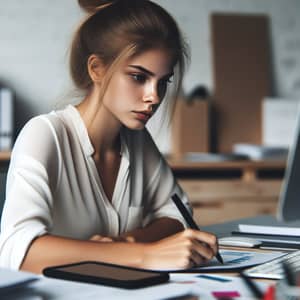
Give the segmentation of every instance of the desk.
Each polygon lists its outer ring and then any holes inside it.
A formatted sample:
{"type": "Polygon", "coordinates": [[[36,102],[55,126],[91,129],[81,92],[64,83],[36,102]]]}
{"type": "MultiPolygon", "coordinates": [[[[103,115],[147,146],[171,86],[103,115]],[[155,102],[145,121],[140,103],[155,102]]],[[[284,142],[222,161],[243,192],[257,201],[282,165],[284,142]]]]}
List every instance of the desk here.
{"type": "MultiPolygon", "coordinates": [[[[170,280],[168,283],[146,288],[134,290],[128,290],[97,285],[59,280],[43,277],[38,281],[30,286],[22,289],[6,297],[0,295],[1,300],[87,300],[103,299],[116,300],[133,300],[137,299],[150,300],[172,299],[193,300],[199,299],[198,297],[188,296],[181,298],[181,296],[188,295],[192,293],[200,296],[201,300],[210,300],[215,299],[207,289],[215,291],[222,290],[227,290],[219,286],[225,283],[214,281],[202,279],[200,284],[195,284],[190,280],[197,279],[197,274],[170,274],[170,280]]],[[[252,296],[252,292],[244,287],[243,297],[238,299],[256,300],[252,296]]],[[[236,290],[237,286],[232,287],[236,283],[241,284],[241,279],[237,277],[232,277],[231,288],[230,290],[236,290]]],[[[264,290],[268,284],[262,283],[264,290]]]]}
{"type": "Polygon", "coordinates": [[[12,298],[10,294],[7,298],[0,295],[1,300],[70,300],[95,300],[99,299],[108,300],[112,300],[116,299],[121,300],[130,300],[139,299],[148,300],[161,299],[169,297],[184,295],[189,292],[189,288],[185,285],[183,285],[168,283],[148,288],[133,290],[129,290],[107,287],[94,284],[81,283],[54,279],[43,277],[41,279],[27,288],[24,288],[17,292],[12,294],[12,298]],[[168,292],[166,297],[166,288],[168,292]],[[170,291],[170,286],[172,287],[170,291]]]}
{"type": "MultiPolygon", "coordinates": [[[[135,299],[152,300],[157,299],[170,298],[175,296],[184,295],[191,291],[191,288],[189,284],[176,283],[172,281],[177,279],[176,275],[171,274],[171,282],[165,284],[138,290],[128,290],[113,288],[91,284],[79,283],[53,279],[42,277],[37,283],[33,284],[31,288],[24,289],[14,295],[13,300],[74,300],[115,299],[130,300],[135,299]]],[[[219,237],[229,235],[232,230],[240,223],[273,225],[275,220],[273,216],[258,216],[253,218],[241,219],[234,221],[204,227],[203,229],[209,231],[216,233],[219,237]]],[[[205,293],[205,287],[201,286],[197,286],[197,291],[205,293]]],[[[201,296],[201,300],[212,299],[211,297],[201,296]]],[[[250,297],[243,297],[239,299],[256,299],[250,296],[250,297]]],[[[192,297],[187,297],[186,300],[190,300],[195,299],[192,297]]],[[[12,299],[12,298],[1,298],[1,300],[12,299]]],[[[235,280],[239,280],[237,277],[235,280]]]]}

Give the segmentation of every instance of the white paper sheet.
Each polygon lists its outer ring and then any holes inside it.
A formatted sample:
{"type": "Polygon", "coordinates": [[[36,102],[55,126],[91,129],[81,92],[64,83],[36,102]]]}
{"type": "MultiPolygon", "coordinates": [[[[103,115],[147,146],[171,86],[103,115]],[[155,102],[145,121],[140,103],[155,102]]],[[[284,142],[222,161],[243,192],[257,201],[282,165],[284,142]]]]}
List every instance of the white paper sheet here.
{"type": "MultiPolygon", "coordinates": [[[[216,299],[213,294],[215,292],[223,293],[230,292],[237,292],[240,296],[233,299],[239,299],[244,300],[249,299],[253,300],[254,296],[252,292],[249,288],[240,277],[232,276],[224,276],[212,274],[193,274],[175,273],[171,275],[171,282],[176,283],[177,285],[181,284],[186,286],[190,286],[191,293],[198,296],[201,299],[209,300],[210,299],[216,299]]],[[[265,292],[269,284],[263,282],[255,281],[256,285],[262,290],[260,291],[265,292]]]]}
{"type": "Polygon", "coordinates": [[[300,235],[300,228],[298,227],[275,226],[265,226],[257,225],[239,224],[239,231],[245,233],[251,233],[263,235],[276,235],[291,236],[295,236],[299,237],[300,235]]]}
{"type": "Polygon", "coordinates": [[[1,268],[0,269],[0,293],[6,291],[4,292],[8,292],[10,289],[14,289],[30,283],[39,279],[39,277],[33,274],[25,272],[15,271],[9,269],[1,268]]]}
{"type": "MultiPolygon", "coordinates": [[[[23,289],[14,295],[12,299],[0,296],[0,300],[38,300],[47,299],[64,300],[68,299],[77,300],[108,299],[113,300],[117,299],[128,300],[136,299],[151,300],[165,299],[174,297],[174,298],[190,294],[206,300],[216,299],[212,293],[222,293],[233,292],[241,294],[238,299],[245,300],[254,298],[250,290],[239,277],[223,276],[215,274],[199,274],[177,273],[170,275],[170,281],[167,283],[150,287],[132,290],[109,287],[95,284],[81,283],[42,277],[29,289],[23,289]]],[[[11,271],[15,282],[20,275],[23,280],[23,273],[15,272],[11,271]]],[[[265,292],[267,283],[257,282],[258,286],[265,292]]],[[[31,276],[26,274],[24,278],[31,278],[31,276]]]]}
{"type": "MultiPolygon", "coordinates": [[[[185,271],[196,272],[202,272],[216,270],[220,271],[225,270],[237,270],[248,267],[264,263],[271,260],[281,256],[285,254],[284,252],[271,252],[267,253],[252,251],[247,251],[229,250],[221,249],[219,254],[223,257],[224,264],[221,264],[215,257],[209,262],[205,265],[193,268],[185,271]]],[[[178,272],[178,269],[171,270],[166,271],[173,272],[178,272]]]]}
{"type": "MultiPolygon", "coordinates": [[[[239,277],[223,276],[212,274],[198,274],[176,273],[170,275],[170,282],[140,289],[129,290],[104,286],[95,284],[80,283],[49,278],[42,278],[38,283],[34,285],[33,296],[36,292],[35,297],[39,296],[47,295],[47,299],[64,300],[68,299],[77,300],[108,299],[113,300],[117,299],[128,300],[137,299],[148,300],[175,299],[185,295],[194,295],[200,297],[197,299],[209,300],[216,299],[212,292],[237,292],[241,295],[237,299],[245,300],[249,299],[253,300],[254,298],[252,293],[249,289],[239,277]],[[204,275],[212,276],[216,278],[220,278],[220,280],[215,280],[201,277],[204,275]]],[[[258,286],[265,292],[267,284],[258,282],[258,286]]],[[[35,300],[38,298],[26,298],[26,300],[35,300]]],[[[23,300],[23,298],[18,298],[15,300],[23,300]]]]}

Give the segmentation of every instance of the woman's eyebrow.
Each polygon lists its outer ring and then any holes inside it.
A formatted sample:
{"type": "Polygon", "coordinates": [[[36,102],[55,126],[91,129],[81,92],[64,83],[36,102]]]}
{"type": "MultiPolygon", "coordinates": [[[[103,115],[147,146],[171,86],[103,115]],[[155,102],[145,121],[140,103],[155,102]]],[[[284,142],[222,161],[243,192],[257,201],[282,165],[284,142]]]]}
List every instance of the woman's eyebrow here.
{"type": "MultiPolygon", "coordinates": [[[[152,72],[153,71],[148,70],[145,68],[139,65],[129,65],[129,67],[137,69],[149,75],[149,76],[153,76],[152,77],[156,75],[152,72]]],[[[163,76],[163,78],[170,77],[174,75],[174,73],[172,72],[169,73],[163,76]]]]}

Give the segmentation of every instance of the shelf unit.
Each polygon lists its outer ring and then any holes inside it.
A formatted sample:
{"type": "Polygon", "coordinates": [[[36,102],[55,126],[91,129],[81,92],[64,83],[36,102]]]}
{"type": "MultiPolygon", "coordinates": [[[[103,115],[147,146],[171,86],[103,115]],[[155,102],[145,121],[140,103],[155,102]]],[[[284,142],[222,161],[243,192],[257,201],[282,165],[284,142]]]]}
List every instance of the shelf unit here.
{"type": "Polygon", "coordinates": [[[11,152],[7,151],[5,152],[1,152],[0,150],[0,162],[8,163],[6,162],[8,162],[10,158],[11,152]]]}
{"type": "Polygon", "coordinates": [[[168,159],[168,162],[173,170],[178,182],[188,195],[194,210],[194,217],[199,225],[208,225],[261,214],[268,214],[275,215],[283,177],[285,168],[285,161],[234,161],[212,162],[193,162],[177,159],[168,159]]]}

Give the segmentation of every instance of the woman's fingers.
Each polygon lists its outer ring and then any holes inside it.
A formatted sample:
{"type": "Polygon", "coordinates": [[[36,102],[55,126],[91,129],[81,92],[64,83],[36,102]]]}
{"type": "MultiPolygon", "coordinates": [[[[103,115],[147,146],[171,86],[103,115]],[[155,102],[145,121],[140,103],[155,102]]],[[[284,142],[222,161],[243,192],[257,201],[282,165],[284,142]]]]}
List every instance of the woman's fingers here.
{"type": "Polygon", "coordinates": [[[154,243],[150,243],[146,248],[145,259],[145,267],[156,268],[159,266],[162,268],[188,268],[201,265],[211,259],[216,255],[218,249],[217,240],[215,236],[209,233],[190,229],[188,229],[154,243]]]}
{"type": "Polygon", "coordinates": [[[93,235],[89,240],[93,241],[102,242],[127,242],[131,243],[135,242],[134,238],[130,236],[122,236],[112,237],[104,236],[97,234],[98,235],[93,235]]]}
{"type": "Polygon", "coordinates": [[[215,254],[212,248],[208,245],[204,243],[197,241],[193,241],[193,251],[199,255],[203,259],[207,260],[211,260],[215,255],[215,254]]]}
{"type": "Polygon", "coordinates": [[[93,241],[102,242],[111,242],[114,240],[111,238],[106,236],[98,235],[93,235],[89,240],[93,241]]]}
{"type": "MultiPolygon", "coordinates": [[[[202,246],[196,248],[200,251],[200,252],[205,258],[210,259],[214,256],[215,256],[218,250],[218,247],[217,240],[216,236],[210,233],[202,231],[190,229],[187,229],[183,231],[183,233],[187,238],[197,242],[202,246]]],[[[194,244],[197,245],[197,244],[198,243],[194,244]]]]}

